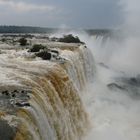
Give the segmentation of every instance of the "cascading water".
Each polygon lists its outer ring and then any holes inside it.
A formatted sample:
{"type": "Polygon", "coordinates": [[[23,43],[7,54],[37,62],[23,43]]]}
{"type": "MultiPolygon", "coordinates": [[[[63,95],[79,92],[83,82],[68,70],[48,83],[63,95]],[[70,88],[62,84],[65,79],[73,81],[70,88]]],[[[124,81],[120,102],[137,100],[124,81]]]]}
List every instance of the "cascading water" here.
{"type": "Polygon", "coordinates": [[[84,139],[89,140],[140,140],[140,107],[139,109],[140,103],[140,89],[139,64],[138,60],[139,54],[138,40],[134,38],[126,38],[120,42],[118,40],[110,39],[105,42],[104,39],[102,44],[102,37],[100,37],[100,44],[98,39],[96,43],[96,38],[88,37],[81,35],[83,41],[85,41],[93,52],[96,62],[96,70],[97,68],[96,74],[94,78],[94,82],[88,85],[88,87],[82,99],[86,104],[86,108],[90,116],[90,120],[93,124],[92,130],[88,133],[90,134],[84,139]]]}
{"type": "Polygon", "coordinates": [[[16,50],[12,48],[4,49],[4,46],[0,58],[0,75],[1,79],[0,84],[0,129],[4,128],[0,131],[1,140],[70,140],[82,140],[80,139],[89,140],[139,140],[140,136],[140,111],[139,107],[140,103],[140,88],[139,63],[134,61],[134,54],[138,59],[137,52],[138,46],[134,39],[124,40],[129,42],[118,43],[118,40],[114,40],[110,37],[107,38],[102,36],[90,36],[83,34],[78,34],[78,35],[82,41],[86,42],[87,47],[83,45],[79,46],[74,44],[70,45],[61,43],[55,44],[48,44],[59,51],[61,59],[48,61],[32,57],[26,50],[16,50]],[[131,48],[129,44],[133,46],[134,51],[130,53],[131,48]],[[129,58],[129,61],[125,62],[123,58],[129,58]],[[133,69],[127,69],[131,66],[134,66],[133,69]],[[92,55],[90,50],[92,50],[93,54],[92,55]],[[95,60],[94,62],[93,55],[95,60]]]}
{"type": "Polygon", "coordinates": [[[35,59],[32,60],[27,57],[28,53],[25,51],[5,50],[4,49],[5,53],[1,54],[1,58],[5,60],[0,62],[1,75],[2,79],[1,86],[1,108],[0,117],[2,121],[7,123],[11,132],[7,135],[6,132],[1,138],[4,140],[8,139],[21,140],[81,140],[84,134],[88,129],[90,125],[88,115],[81,99],[81,95],[80,91],[82,91],[87,82],[91,81],[93,77],[94,71],[93,58],[89,50],[84,46],[78,46],[73,45],[70,49],[70,47],[58,48],[60,53],[61,58],[64,58],[63,62],[59,61],[46,61],[35,59]],[[2,106],[4,102],[7,106],[2,106]],[[8,135],[9,139],[5,137],[8,135]]]}

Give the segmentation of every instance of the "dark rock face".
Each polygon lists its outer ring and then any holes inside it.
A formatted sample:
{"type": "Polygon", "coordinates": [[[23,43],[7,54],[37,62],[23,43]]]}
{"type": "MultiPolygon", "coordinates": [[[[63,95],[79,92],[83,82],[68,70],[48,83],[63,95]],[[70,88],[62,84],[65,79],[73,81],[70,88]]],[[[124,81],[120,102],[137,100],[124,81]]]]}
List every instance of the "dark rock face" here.
{"type": "Polygon", "coordinates": [[[31,49],[30,48],[29,52],[38,52],[42,49],[48,48],[40,44],[36,44],[34,45],[33,45],[31,49]]]}
{"type": "Polygon", "coordinates": [[[140,84],[140,79],[133,77],[129,79],[128,82],[128,83],[132,85],[139,86],[140,84]]]}
{"type": "Polygon", "coordinates": [[[5,91],[1,91],[1,95],[2,93],[3,97],[6,97],[13,98],[11,97],[16,98],[14,97],[21,98],[26,98],[30,96],[26,95],[31,92],[24,90],[16,90],[12,91],[4,90],[5,91]]]}
{"type": "Polygon", "coordinates": [[[27,45],[27,38],[26,40],[23,36],[23,38],[20,38],[19,42],[21,46],[23,46],[27,45]]]}
{"type": "Polygon", "coordinates": [[[110,82],[107,86],[110,90],[119,91],[126,91],[122,93],[124,93],[130,96],[131,98],[139,100],[140,98],[140,76],[135,76],[137,77],[121,77],[116,79],[115,82],[111,83],[110,82]]]}
{"type": "Polygon", "coordinates": [[[76,36],[75,38],[72,34],[68,34],[70,35],[64,35],[61,39],[60,37],[58,41],[60,42],[71,43],[81,43],[80,39],[76,36]]]}
{"type": "Polygon", "coordinates": [[[39,45],[35,44],[36,45],[33,45],[31,49],[28,50],[28,52],[30,52],[34,53],[34,55],[43,59],[44,60],[52,60],[52,58],[55,60],[60,60],[58,59],[62,57],[59,56],[59,51],[55,49],[51,49],[46,46],[39,45]]]}
{"type": "Polygon", "coordinates": [[[101,62],[102,63],[99,63],[100,66],[105,68],[108,69],[109,69],[109,66],[108,66],[101,62]]]}
{"type": "Polygon", "coordinates": [[[125,83],[130,85],[131,86],[140,86],[140,79],[139,75],[135,77],[122,78],[122,81],[125,83]]]}
{"type": "Polygon", "coordinates": [[[125,90],[125,87],[119,85],[115,83],[111,83],[107,85],[110,89],[116,89],[125,90]]]}
{"type": "Polygon", "coordinates": [[[46,51],[41,51],[43,52],[36,53],[36,56],[40,57],[44,60],[50,60],[52,56],[50,55],[52,54],[46,51]]]}
{"type": "Polygon", "coordinates": [[[6,91],[2,91],[3,96],[4,94],[8,96],[9,94],[8,90],[4,90],[6,91]]]}
{"type": "Polygon", "coordinates": [[[19,107],[22,107],[27,106],[25,107],[30,107],[30,104],[27,102],[21,102],[23,103],[18,102],[15,104],[19,107]]]}
{"type": "Polygon", "coordinates": [[[14,90],[8,90],[0,91],[0,106],[5,110],[13,110],[20,107],[30,107],[30,103],[29,105],[28,101],[30,98],[31,91],[30,90],[16,89],[14,90]]]}
{"type": "Polygon", "coordinates": [[[9,127],[9,125],[6,121],[2,120],[0,120],[0,140],[13,140],[16,134],[16,129],[11,127],[10,125],[9,127]]]}
{"type": "Polygon", "coordinates": [[[13,93],[11,96],[14,98],[15,96],[16,98],[16,94],[13,93]]]}
{"type": "Polygon", "coordinates": [[[56,53],[58,56],[59,54],[60,53],[56,50],[51,50],[51,52],[56,53]]]}

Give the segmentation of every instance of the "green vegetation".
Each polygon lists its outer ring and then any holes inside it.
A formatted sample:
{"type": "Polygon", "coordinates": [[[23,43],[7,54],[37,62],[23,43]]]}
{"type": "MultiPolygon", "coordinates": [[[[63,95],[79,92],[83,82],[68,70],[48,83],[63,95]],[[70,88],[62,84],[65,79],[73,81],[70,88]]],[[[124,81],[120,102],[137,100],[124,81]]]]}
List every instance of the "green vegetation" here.
{"type": "Polygon", "coordinates": [[[40,44],[36,44],[32,46],[33,47],[29,49],[28,52],[32,52],[36,55],[35,56],[42,58],[44,60],[50,60],[52,56],[51,53],[48,52],[49,50],[47,46],[44,46],[40,44]]]}
{"type": "Polygon", "coordinates": [[[51,58],[51,53],[50,53],[45,50],[37,53],[36,52],[36,56],[40,57],[44,60],[50,60],[51,58]]]}
{"type": "Polygon", "coordinates": [[[42,49],[46,49],[45,48],[47,49],[47,47],[40,44],[37,44],[33,45],[31,49],[30,48],[29,52],[38,52],[42,49]]]}
{"type": "Polygon", "coordinates": [[[59,42],[72,43],[82,43],[78,37],[76,35],[75,37],[71,34],[67,35],[65,35],[57,41],[59,41],[59,42]]]}
{"type": "Polygon", "coordinates": [[[1,39],[2,42],[6,42],[6,39],[4,38],[1,39]]]}
{"type": "Polygon", "coordinates": [[[25,38],[20,38],[19,41],[20,45],[23,46],[27,45],[27,39],[25,38]]]}

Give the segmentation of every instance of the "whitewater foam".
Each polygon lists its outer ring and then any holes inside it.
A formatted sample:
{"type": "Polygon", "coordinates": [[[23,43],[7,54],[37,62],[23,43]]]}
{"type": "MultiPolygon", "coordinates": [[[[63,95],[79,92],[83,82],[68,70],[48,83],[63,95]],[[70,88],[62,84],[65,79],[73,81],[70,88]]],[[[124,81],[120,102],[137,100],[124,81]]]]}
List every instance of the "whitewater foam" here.
{"type": "Polygon", "coordinates": [[[130,86],[126,81],[120,80],[124,78],[128,79],[127,80],[132,78],[133,82],[137,82],[137,78],[135,78],[139,72],[137,67],[139,67],[138,62],[133,61],[134,59],[134,55],[138,56],[139,52],[135,53],[137,50],[135,46],[132,46],[134,50],[129,53],[125,47],[128,48],[128,44],[122,47],[118,42],[114,43],[117,45],[112,46],[112,42],[108,43],[108,48],[107,45],[104,49],[104,44],[100,43],[101,45],[96,48],[96,40],[91,40],[89,45],[93,53],[94,57],[95,56],[97,72],[94,78],[94,83],[90,84],[84,94],[83,99],[86,104],[86,108],[90,116],[90,119],[92,123],[92,129],[89,134],[84,140],[139,140],[140,138],[140,107],[139,109],[140,103],[139,97],[140,95],[140,89],[136,85],[130,86]],[[107,85],[111,83],[114,83],[122,86],[122,89],[115,87],[112,91],[107,85]],[[136,67],[125,67],[125,62],[129,64],[136,67]],[[110,50],[114,47],[113,52],[109,56],[110,50]],[[120,58],[118,51],[121,52],[123,58],[120,58]],[[116,57],[117,62],[116,64],[113,58],[116,57]],[[137,93],[135,93],[135,88],[137,88],[137,93]],[[105,52],[104,55],[102,55],[102,52],[105,52]],[[126,57],[129,59],[122,59],[126,57]],[[94,55],[95,52],[99,52],[96,54],[94,55]],[[128,60],[132,59],[132,61],[128,60]],[[115,46],[119,47],[117,48],[115,46]],[[120,66],[122,67],[117,67],[120,66]]]}

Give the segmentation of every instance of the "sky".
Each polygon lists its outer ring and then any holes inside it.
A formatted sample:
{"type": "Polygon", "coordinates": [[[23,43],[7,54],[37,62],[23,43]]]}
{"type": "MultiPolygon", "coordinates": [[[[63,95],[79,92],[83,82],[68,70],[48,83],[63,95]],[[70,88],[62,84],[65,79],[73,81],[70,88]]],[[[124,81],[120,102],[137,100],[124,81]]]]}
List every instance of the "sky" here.
{"type": "Polygon", "coordinates": [[[124,22],[123,7],[121,3],[120,5],[120,0],[67,0],[0,0],[0,25],[17,25],[31,26],[52,27],[60,27],[81,28],[112,28],[117,28],[124,22]]]}

